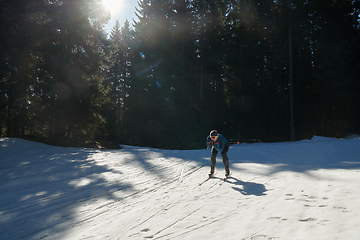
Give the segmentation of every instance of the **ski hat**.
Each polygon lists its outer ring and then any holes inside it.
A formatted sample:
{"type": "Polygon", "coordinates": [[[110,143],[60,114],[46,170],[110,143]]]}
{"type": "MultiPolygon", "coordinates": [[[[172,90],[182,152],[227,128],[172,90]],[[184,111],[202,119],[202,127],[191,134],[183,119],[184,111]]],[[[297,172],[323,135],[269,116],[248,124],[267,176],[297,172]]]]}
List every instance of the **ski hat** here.
{"type": "Polygon", "coordinates": [[[217,130],[213,130],[210,132],[210,136],[218,136],[218,134],[217,130]]]}

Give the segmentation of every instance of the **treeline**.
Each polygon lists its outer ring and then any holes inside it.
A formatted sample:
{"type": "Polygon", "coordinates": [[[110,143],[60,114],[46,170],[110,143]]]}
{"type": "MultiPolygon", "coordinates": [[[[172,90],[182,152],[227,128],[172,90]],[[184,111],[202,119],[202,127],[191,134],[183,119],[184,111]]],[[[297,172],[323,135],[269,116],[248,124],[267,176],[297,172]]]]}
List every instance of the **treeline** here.
{"type": "Polygon", "coordinates": [[[360,133],[360,59],[360,5],[358,1],[346,0],[257,0],[172,0],[141,0],[137,9],[137,18],[131,25],[127,20],[122,27],[117,21],[110,34],[104,33],[104,25],[110,18],[101,6],[100,1],[74,0],[19,0],[15,1],[1,1],[0,18],[0,75],[0,135],[12,137],[105,139],[124,144],[179,149],[204,147],[204,139],[210,130],[217,129],[229,139],[240,141],[250,141],[255,138],[264,141],[278,141],[302,139],[317,135],[340,137],[350,133],[360,133]]]}

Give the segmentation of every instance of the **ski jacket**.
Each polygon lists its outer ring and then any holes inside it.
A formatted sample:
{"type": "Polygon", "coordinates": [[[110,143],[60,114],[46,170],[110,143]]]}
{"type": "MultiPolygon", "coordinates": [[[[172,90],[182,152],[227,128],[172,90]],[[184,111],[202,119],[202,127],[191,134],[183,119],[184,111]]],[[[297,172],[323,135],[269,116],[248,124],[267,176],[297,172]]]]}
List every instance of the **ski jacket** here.
{"type": "Polygon", "coordinates": [[[216,141],[215,142],[211,139],[210,135],[206,138],[207,149],[211,151],[212,147],[215,147],[216,150],[221,153],[224,149],[225,145],[228,141],[227,140],[223,135],[219,134],[218,133],[218,137],[216,141]]]}

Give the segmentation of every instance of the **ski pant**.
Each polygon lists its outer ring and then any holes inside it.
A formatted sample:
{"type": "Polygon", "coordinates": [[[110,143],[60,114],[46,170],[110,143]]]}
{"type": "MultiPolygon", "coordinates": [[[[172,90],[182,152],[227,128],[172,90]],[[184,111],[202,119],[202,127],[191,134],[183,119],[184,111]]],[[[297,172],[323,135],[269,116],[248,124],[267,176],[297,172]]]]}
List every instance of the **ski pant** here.
{"type": "MultiPolygon", "coordinates": [[[[227,154],[227,153],[229,149],[229,143],[226,143],[222,152],[221,153],[222,156],[225,169],[225,170],[229,170],[229,160],[227,154]]],[[[214,146],[211,151],[211,169],[214,170],[215,168],[216,161],[216,157],[218,153],[214,146]]]]}

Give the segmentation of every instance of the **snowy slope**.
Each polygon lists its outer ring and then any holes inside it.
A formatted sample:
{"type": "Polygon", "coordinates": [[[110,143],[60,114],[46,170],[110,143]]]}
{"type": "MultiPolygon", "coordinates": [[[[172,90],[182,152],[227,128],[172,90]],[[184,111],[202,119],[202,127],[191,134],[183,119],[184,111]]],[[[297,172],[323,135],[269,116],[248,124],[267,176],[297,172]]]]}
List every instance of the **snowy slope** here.
{"type": "Polygon", "coordinates": [[[219,155],[217,165],[217,177],[199,186],[208,173],[210,154],[205,150],[178,151],[124,146],[122,150],[97,150],[81,148],[63,148],[11,138],[0,138],[0,239],[186,239],[244,239],[248,240],[277,239],[325,239],[360,239],[360,139],[336,139],[315,137],[311,140],[283,143],[263,143],[231,145],[229,153],[233,176],[220,186],[225,171],[219,155]]]}

